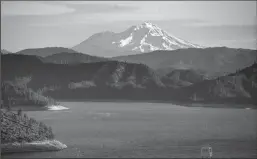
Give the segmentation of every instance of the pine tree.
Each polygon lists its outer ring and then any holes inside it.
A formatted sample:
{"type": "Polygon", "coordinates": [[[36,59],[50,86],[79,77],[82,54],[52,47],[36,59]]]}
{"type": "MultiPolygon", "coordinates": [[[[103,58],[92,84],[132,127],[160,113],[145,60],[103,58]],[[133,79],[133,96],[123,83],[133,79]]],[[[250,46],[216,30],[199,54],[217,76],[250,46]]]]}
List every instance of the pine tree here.
{"type": "Polygon", "coordinates": [[[23,114],[24,119],[26,119],[27,121],[28,117],[27,114],[23,114]]]}
{"type": "Polygon", "coordinates": [[[22,116],[22,110],[20,109],[18,109],[17,114],[18,116],[22,116]]]}
{"type": "Polygon", "coordinates": [[[7,111],[11,111],[11,109],[10,105],[6,105],[7,111]]]}

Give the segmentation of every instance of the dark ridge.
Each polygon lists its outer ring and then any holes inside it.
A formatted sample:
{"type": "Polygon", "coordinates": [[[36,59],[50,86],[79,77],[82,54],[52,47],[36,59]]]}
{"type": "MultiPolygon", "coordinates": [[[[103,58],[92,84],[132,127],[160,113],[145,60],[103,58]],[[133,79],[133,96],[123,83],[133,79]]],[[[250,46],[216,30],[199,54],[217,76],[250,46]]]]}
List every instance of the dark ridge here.
{"type": "Polygon", "coordinates": [[[55,54],[63,52],[72,53],[77,53],[77,52],[71,49],[62,47],[46,47],[44,48],[36,48],[26,49],[16,52],[16,54],[30,55],[34,55],[44,57],[55,54]]]}
{"type": "Polygon", "coordinates": [[[68,64],[64,64],[42,63],[37,57],[21,55],[3,55],[2,62],[2,80],[13,80],[19,77],[32,77],[26,86],[35,91],[40,91],[43,95],[62,100],[71,99],[94,99],[129,100],[150,100],[186,103],[198,102],[207,103],[224,103],[228,102],[233,103],[252,103],[256,102],[256,87],[252,87],[256,84],[256,64],[241,70],[233,74],[225,75],[219,77],[211,80],[198,78],[198,72],[182,71],[182,75],[180,79],[174,78],[163,78],[145,64],[140,64],[115,61],[103,61],[90,63],[68,64]]]}
{"type": "Polygon", "coordinates": [[[95,62],[106,61],[109,59],[95,56],[93,56],[81,53],[77,53],[61,52],[62,53],[58,53],[51,55],[47,56],[44,58],[44,62],[60,64],[68,64],[85,63],[90,63],[95,62]]]}
{"type": "Polygon", "coordinates": [[[247,67],[253,64],[257,59],[257,54],[256,50],[244,49],[238,49],[223,47],[216,47],[212,48],[206,48],[200,49],[196,48],[180,49],[171,51],[165,50],[159,50],[147,53],[138,54],[134,55],[122,56],[114,57],[111,59],[136,63],[141,63],[145,64],[154,69],[158,71],[168,73],[174,69],[186,69],[201,70],[205,72],[208,76],[213,77],[221,76],[225,74],[229,74],[235,72],[240,69],[247,67]]]}

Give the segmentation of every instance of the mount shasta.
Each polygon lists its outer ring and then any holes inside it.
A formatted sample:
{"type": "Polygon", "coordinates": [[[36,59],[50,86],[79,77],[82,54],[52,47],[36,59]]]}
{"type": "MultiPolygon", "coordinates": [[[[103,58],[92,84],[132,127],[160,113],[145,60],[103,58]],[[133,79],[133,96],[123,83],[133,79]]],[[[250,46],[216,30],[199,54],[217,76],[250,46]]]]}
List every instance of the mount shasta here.
{"type": "Polygon", "coordinates": [[[171,35],[165,31],[160,28],[156,25],[149,22],[145,22],[140,25],[133,26],[122,32],[118,33],[107,31],[95,34],[90,37],[84,41],[77,45],[72,48],[73,50],[84,53],[89,54],[93,53],[98,56],[109,57],[117,55],[123,55],[143,53],[149,52],[157,50],[173,50],[185,48],[203,48],[202,46],[191,43],[171,35]]]}

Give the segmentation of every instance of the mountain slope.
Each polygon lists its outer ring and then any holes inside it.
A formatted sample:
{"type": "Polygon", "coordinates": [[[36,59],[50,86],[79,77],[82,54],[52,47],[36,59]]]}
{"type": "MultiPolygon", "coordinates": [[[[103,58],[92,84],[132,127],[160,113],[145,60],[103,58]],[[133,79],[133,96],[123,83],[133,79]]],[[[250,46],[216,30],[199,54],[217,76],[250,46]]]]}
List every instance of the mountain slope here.
{"type": "Polygon", "coordinates": [[[79,52],[101,56],[108,57],[117,55],[134,54],[142,52],[148,52],[156,50],[172,50],[184,48],[202,48],[201,46],[191,43],[168,34],[168,33],[157,26],[149,22],[144,23],[137,26],[133,26],[122,32],[116,33],[108,31],[100,33],[95,34],[90,37],[84,41],[77,45],[71,48],[79,52]]]}
{"type": "Polygon", "coordinates": [[[184,70],[179,69],[175,69],[168,73],[166,75],[162,76],[162,79],[167,86],[174,86],[178,88],[179,87],[183,87],[191,85],[197,83],[201,82],[208,79],[208,77],[206,77],[205,73],[201,71],[197,70],[189,70],[191,69],[184,70]]]}
{"type": "Polygon", "coordinates": [[[109,59],[95,56],[93,56],[81,53],[73,53],[61,52],[63,53],[59,53],[47,56],[44,58],[44,62],[54,63],[59,64],[69,64],[84,63],[97,62],[102,61],[106,61],[109,59]]]}
{"type": "Polygon", "coordinates": [[[41,94],[38,92],[33,91],[32,89],[27,87],[27,84],[30,80],[30,78],[23,77],[23,78],[12,80],[14,81],[2,81],[1,86],[1,91],[2,95],[3,105],[9,105],[9,106],[11,109],[15,107],[16,106],[37,106],[34,108],[38,107],[36,108],[47,109],[43,107],[51,104],[55,104],[55,102],[52,98],[46,97],[41,94]]]}
{"type": "Polygon", "coordinates": [[[113,60],[125,61],[135,63],[142,63],[147,65],[152,68],[160,71],[163,70],[186,69],[201,70],[207,73],[207,75],[214,76],[220,76],[228,73],[232,73],[239,69],[252,65],[257,59],[257,54],[256,50],[241,49],[237,49],[222,47],[215,47],[217,48],[212,48],[196,49],[198,48],[181,49],[170,51],[155,51],[148,53],[134,55],[114,57],[113,60]]]}
{"type": "Polygon", "coordinates": [[[216,79],[203,81],[204,82],[197,83],[188,87],[182,88],[181,91],[185,98],[189,99],[189,98],[193,100],[194,101],[211,101],[220,102],[231,101],[239,103],[240,102],[251,101],[256,104],[257,104],[257,63],[254,64],[237,72],[229,75],[220,77],[216,79]]]}
{"type": "Polygon", "coordinates": [[[62,47],[47,47],[43,48],[40,48],[26,49],[16,52],[16,54],[30,55],[34,55],[42,57],[44,57],[55,54],[64,52],[69,53],[77,53],[77,52],[71,49],[62,47]]]}
{"type": "Polygon", "coordinates": [[[25,58],[32,59],[30,58],[38,59],[34,56],[18,55],[15,57],[8,55],[4,55],[2,58],[2,80],[12,80],[18,77],[31,77],[31,81],[28,83],[28,87],[36,91],[40,91],[43,95],[51,97],[55,99],[119,99],[148,100],[165,99],[163,98],[169,99],[171,94],[164,91],[165,87],[159,76],[146,65],[129,63],[114,61],[109,61],[90,63],[84,63],[73,65],[69,65],[48,63],[44,63],[39,60],[36,64],[31,62],[31,66],[29,62],[23,62],[25,58]],[[16,62],[16,66],[12,64],[16,62]]]}
{"type": "Polygon", "coordinates": [[[133,64],[122,62],[114,61],[110,61],[90,63],[84,63],[73,65],[65,65],[48,63],[44,63],[36,58],[35,56],[21,55],[3,55],[2,60],[2,74],[3,80],[12,80],[18,77],[30,77],[33,79],[27,84],[32,88],[36,90],[45,86],[59,87],[63,88],[63,87],[67,88],[71,85],[75,83],[79,83],[85,81],[91,81],[100,87],[105,86],[119,87],[127,84],[133,86],[142,88],[151,87],[162,87],[163,84],[158,76],[148,67],[144,65],[140,64],[133,64]]]}
{"type": "Polygon", "coordinates": [[[43,63],[40,57],[27,55],[15,54],[7,54],[1,56],[1,77],[2,81],[7,80],[11,80],[11,81],[15,79],[15,77],[19,77],[30,76],[31,73],[33,69],[39,67],[40,64],[43,63]]]}
{"type": "Polygon", "coordinates": [[[108,100],[118,100],[122,99],[129,100],[137,100],[175,102],[182,104],[195,102],[218,103],[241,103],[241,108],[246,103],[256,103],[256,64],[235,73],[212,80],[201,80],[202,76],[197,74],[200,72],[193,73],[190,71],[185,71],[177,70],[171,74],[171,78],[163,79],[154,71],[146,65],[114,61],[106,61],[91,63],[84,63],[73,65],[44,63],[34,56],[6,54],[8,55],[2,55],[2,81],[14,80],[18,78],[30,77],[30,81],[27,83],[27,87],[40,93],[45,96],[49,96],[55,99],[76,100],[89,100],[93,99],[108,100]],[[189,78],[186,74],[190,74],[189,78]]]}
{"type": "MultiPolygon", "coordinates": [[[[0,117],[1,121],[1,144],[13,143],[16,142],[20,143],[24,142],[41,141],[48,139],[53,139],[54,135],[51,127],[46,126],[43,122],[37,121],[33,118],[29,118],[26,114],[19,113],[21,114],[17,114],[10,111],[6,111],[1,109],[0,111],[1,115],[0,117]]],[[[2,156],[2,153],[10,151],[10,149],[8,149],[4,146],[2,144],[1,150],[2,148],[1,154],[2,156]]]]}

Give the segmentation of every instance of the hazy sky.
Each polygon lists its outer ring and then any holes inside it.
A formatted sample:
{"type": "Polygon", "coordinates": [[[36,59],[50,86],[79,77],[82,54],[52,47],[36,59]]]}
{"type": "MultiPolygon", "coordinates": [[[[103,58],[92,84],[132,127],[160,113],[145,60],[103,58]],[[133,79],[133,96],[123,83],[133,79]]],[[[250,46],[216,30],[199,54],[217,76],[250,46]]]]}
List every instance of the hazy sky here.
{"type": "Polygon", "coordinates": [[[256,18],[256,1],[230,1],[166,1],[130,1],[107,1],[103,2],[99,1],[55,1],[25,2],[19,1],[5,2],[1,1],[1,48],[6,49],[13,52],[28,48],[47,47],[55,46],[64,47],[72,47],[86,39],[94,33],[105,31],[121,32],[133,25],[138,25],[145,21],[151,22],[175,36],[199,45],[208,46],[225,46],[239,48],[247,48],[256,49],[257,23],[256,18]]]}

